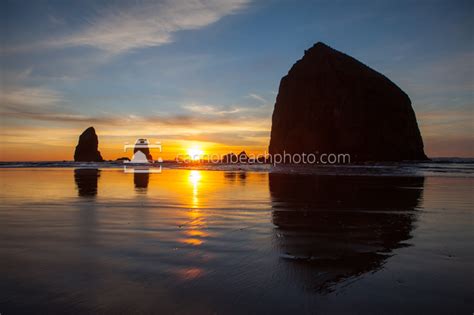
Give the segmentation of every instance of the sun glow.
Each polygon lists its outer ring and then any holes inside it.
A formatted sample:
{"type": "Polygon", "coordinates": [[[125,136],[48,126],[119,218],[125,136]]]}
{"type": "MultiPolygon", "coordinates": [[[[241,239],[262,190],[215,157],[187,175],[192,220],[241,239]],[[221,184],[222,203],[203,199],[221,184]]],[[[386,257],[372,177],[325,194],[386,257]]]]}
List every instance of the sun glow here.
{"type": "Polygon", "coordinates": [[[187,152],[188,156],[193,160],[199,160],[203,154],[204,153],[202,149],[201,148],[197,146],[194,146],[189,148],[188,147],[187,152]]]}

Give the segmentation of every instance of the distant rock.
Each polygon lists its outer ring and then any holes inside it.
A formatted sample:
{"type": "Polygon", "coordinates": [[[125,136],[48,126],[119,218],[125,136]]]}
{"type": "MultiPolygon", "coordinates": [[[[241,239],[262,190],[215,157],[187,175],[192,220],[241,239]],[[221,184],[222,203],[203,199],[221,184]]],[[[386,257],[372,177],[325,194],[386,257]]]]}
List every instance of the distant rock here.
{"type": "Polygon", "coordinates": [[[304,57],[293,65],[288,74],[281,79],[279,90],[272,118],[271,138],[269,148],[270,154],[281,153],[350,153],[352,162],[365,161],[382,161],[423,160],[427,159],[423,149],[423,142],[409,96],[386,77],[353,58],[318,41],[313,47],[306,51],[304,57]]]}
{"type": "Polygon", "coordinates": [[[238,156],[232,152],[227,154],[222,157],[222,162],[225,163],[237,163],[238,161],[238,156]]]}
{"type": "Polygon", "coordinates": [[[249,160],[249,158],[245,151],[243,151],[238,154],[238,159],[239,163],[247,163],[249,160]]]}
{"type": "Polygon", "coordinates": [[[126,157],[121,157],[119,158],[118,158],[114,161],[130,161],[130,158],[126,157]]]}
{"type": "Polygon", "coordinates": [[[247,163],[251,161],[245,151],[242,151],[237,155],[232,152],[227,154],[223,156],[221,161],[222,163],[233,164],[247,163]]]}
{"type": "Polygon", "coordinates": [[[94,127],[89,127],[80,135],[78,143],[75,150],[74,156],[74,160],[80,162],[102,162],[103,158],[98,150],[98,138],[95,131],[94,127]]]}

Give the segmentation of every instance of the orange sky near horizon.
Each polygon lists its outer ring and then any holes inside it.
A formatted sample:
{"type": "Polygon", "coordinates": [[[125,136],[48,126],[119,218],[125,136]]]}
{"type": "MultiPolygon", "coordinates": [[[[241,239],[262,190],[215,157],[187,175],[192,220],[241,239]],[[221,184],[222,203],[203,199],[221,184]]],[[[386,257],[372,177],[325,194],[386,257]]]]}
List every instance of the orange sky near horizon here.
{"type": "MultiPolygon", "coordinates": [[[[237,154],[244,150],[249,154],[264,154],[268,149],[270,131],[267,129],[267,136],[256,137],[242,140],[242,144],[214,142],[210,140],[192,140],[194,137],[182,137],[185,139],[168,139],[158,136],[154,137],[140,136],[120,136],[102,132],[101,128],[96,128],[99,139],[99,150],[105,160],[114,160],[121,157],[132,157],[133,153],[130,149],[124,153],[124,146],[126,142],[133,144],[138,137],[147,137],[151,144],[160,141],[162,146],[161,154],[156,148],[150,152],[154,158],[160,157],[165,160],[173,160],[179,155],[186,155],[189,148],[196,147],[202,150],[205,155],[213,154],[222,155],[232,152],[237,154]]],[[[78,137],[82,131],[78,129],[51,130],[43,129],[30,132],[19,132],[15,135],[11,135],[14,131],[10,133],[2,132],[0,151],[0,161],[72,161],[78,137]]],[[[429,157],[474,157],[473,137],[460,137],[448,134],[438,134],[437,129],[429,125],[425,126],[421,125],[421,131],[423,136],[425,151],[429,157]]],[[[206,138],[195,135],[195,139],[206,138]]],[[[229,132],[232,132],[233,128],[229,126],[229,132]]],[[[5,131],[4,127],[0,128],[5,131]]]]}
{"type": "MultiPolygon", "coordinates": [[[[68,135],[61,141],[57,135],[53,137],[46,137],[44,142],[33,139],[29,140],[23,139],[16,144],[11,140],[5,140],[0,147],[0,161],[73,161],[74,151],[78,141],[73,139],[68,135]]],[[[161,143],[162,151],[158,149],[151,149],[151,153],[154,159],[173,160],[178,157],[183,157],[187,155],[190,148],[197,148],[202,151],[203,156],[212,154],[223,155],[231,152],[238,153],[245,150],[249,154],[259,154],[264,153],[267,149],[267,141],[262,141],[261,144],[256,143],[249,145],[229,145],[207,141],[183,140],[163,140],[158,137],[148,137],[149,144],[161,143]]],[[[136,139],[144,136],[127,136],[122,137],[123,140],[107,136],[101,137],[99,133],[99,150],[102,156],[106,160],[114,160],[118,158],[125,157],[131,158],[133,155],[133,150],[124,150],[125,143],[134,144],[136,139]]]]}
{"type": "MultiPolygon", "coordinates": [[[[99,139],[99,150],[104,160],[114,160],[121,157],[132,157],[133,153],[130,149],[124,153],[124,144],[134,144],[137,138],[147,138],[150,144],[160,142],[162,146],[162,152],[156,149],[152,149],[151,154],[156,159],[160,157],[165,160],[173,160],[179,155],[185,155],[190,147],[198,147],[205,154],[226,154],[230,152],[238,153],[244,150],[248,153],[258,154],[264,152],[268,145],[270,130],[270,119],[255,118],[244,121],[203,121],[179,122],[167,124],[137,120],[122,121],[113,123],[93,124],[99,139]]],[[[21,128],[12,125],[12,129],[2,124],[0,127],[2,144],[0,146],[0,161],[52,161],[73,160],[74,151],[80,134],[89,126],[78,127],[58,126],[29,127],[21,128]]]]}
{"type": "MultiPolygon", "coordinates": [[[[22,144],[18,145],[12,144],[7,147],[3,145],[0,149],[0,161],[72,161],[76,143],[60,145],[39,144],[22,144]]],[[[229,146],[207,142],[193,141],[162,141],[162,153],[157,149],[152,149],[151,154],[155,160],[160,157],[164,160],[173,160],[178,157],[184,157],[188,154],[188,150],[193,147],[196,147],[203,151],[203,155],[209,155],[213,154],[222,155],[232,152],[237,154],[242,151],[246,151],[247,154],[261,154],[266,150],[266,146],[229,146]]],[[[106,160],[114,160],[118,158],[125,157],[132,158],[133,150],[124,151],[123,147],[124,143],[104,143],[99,140],[99,150],[102,156],[106,160]]],[[[133,144],[135,140],[128,142],[133,144]]]]}

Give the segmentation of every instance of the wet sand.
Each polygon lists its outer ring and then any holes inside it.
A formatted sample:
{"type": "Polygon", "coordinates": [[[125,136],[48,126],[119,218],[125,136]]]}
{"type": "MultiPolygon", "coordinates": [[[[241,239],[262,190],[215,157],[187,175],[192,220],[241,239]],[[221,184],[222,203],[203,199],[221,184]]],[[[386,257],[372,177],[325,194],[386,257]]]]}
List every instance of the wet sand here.
{"type": "Polygon", "coordinates": [[[474,285],[473,178],[442,176],[338,176],[235,171],[167,170],[160,174],[127,174],[118,169],[31,168],[27,169],[6,169],[0,169],[0,310],[0,314],[37,313],[157,313],[161,314],[322,313],[376,313],[380,314],[417,313],[472,313],[474,285]]]}

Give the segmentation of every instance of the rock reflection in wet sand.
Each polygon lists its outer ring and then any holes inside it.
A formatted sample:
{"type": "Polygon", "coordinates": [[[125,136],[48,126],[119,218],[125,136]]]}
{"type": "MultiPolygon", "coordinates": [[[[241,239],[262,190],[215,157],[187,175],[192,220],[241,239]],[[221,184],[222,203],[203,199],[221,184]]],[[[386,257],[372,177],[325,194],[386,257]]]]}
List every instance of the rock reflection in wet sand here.
{"type": "Polygon", "coordinates": [[[416,209],[422,195],[424,178],[411,177],[314,176],[305,175],[269,174],[269,185],[273,203],[272,220],[277,227],[276,236],[282,252],[281,257],[288,261],[304,286],[320,291],[330,290],[332,285],[380,268],[396,248],[409,245],[403,242],[409,240],[417,215],[416,209]]]}
{"type": "Polygon", "coordinates": [[[97,195],[98,184],[98,180],[100,175],[100,170],[96,169],[74,169],[74,177],[76,185],[77,185],[78,195],[82,197],[92,197],[97,195]]]}

